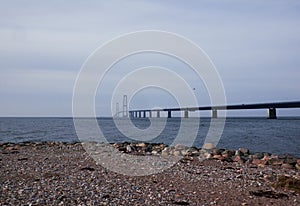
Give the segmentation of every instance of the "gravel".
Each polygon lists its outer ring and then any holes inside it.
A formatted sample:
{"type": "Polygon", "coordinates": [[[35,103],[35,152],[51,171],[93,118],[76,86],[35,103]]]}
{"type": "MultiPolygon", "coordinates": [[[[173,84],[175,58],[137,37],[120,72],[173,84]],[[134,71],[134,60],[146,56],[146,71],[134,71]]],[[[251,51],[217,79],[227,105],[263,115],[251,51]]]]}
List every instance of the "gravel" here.
{"type": "Polygon", "coordinates": [[[47,142],[39,143],[0,144],[0,205],[300,205],[299,181],[300,177],[299,170],[273,167],[267,165],[263,167],[237,162],[227,162],[214,159],[202,160],[196,157],[184,157],[170,168],[159,173],[145,176],[128,176],[113,172],[97,163],[83,148],[82,143],[64,143],[47,142]],[[277,182],[282,179],[293,183],[292,187],[277,182]]]}

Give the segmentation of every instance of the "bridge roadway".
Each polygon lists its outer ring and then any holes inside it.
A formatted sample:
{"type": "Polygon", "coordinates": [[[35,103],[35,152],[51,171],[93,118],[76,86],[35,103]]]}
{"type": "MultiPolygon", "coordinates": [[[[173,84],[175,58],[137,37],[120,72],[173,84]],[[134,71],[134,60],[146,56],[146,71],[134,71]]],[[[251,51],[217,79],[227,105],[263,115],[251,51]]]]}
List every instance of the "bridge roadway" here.
{"type": "Polygon", "coordinates": [[[168,118],[172,118],[172,111],[183,111],[184,113],[184,117],[188,119],[188,113],[191,112],[205,110],[211,110],[212,112],[212,118],[217,118],[218,116],[217,110],[235,110],[256,109],[267,109],[268,111],[268,118],[271,119],[276,119],[277,117],[276,113],[276,109],[281,108],[300,108],[300,101],[292,101],[290,102],[280,102],[266,103],[244,104],[231,105],[219,106],[210,106],[198,107],[172,108],[152,109],[134,110],[130,110],[128,114],[132,117],[139,118],[144,118],[146,117],[146,113],[149,113],[148,117],[152,118],[152,112],[157,112],[156,117],[160,117],[160,112],[167,112],[168,114],[168,118]]]}

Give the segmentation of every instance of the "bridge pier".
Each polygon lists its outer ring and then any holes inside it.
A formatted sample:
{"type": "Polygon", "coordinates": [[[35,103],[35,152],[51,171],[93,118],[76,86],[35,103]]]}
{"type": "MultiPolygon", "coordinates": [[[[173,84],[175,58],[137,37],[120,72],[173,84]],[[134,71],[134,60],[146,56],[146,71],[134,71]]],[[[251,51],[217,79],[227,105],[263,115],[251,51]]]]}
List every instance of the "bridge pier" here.
{"type": "Polygon", "coordinates": [[[152,111],[149,111],[149,118],[152,118],[152,111]]]}
{"type": "Polygon", "coordinates": [[[141,118],[141,111],[139,111],[139,118],[141,118]]]}
{"type": "Polygon", "coordinates": [[[171,110],[168,110],[168,118],[171,118],[171,110]]]}
{"type": "Polygon", "coordinates": [[[212,109],[212,118],[218,118],[217,110],[216,109],[212,109]]]}
{"type": "Polygon", "coordinates": [[[146,111],[143,111],[143,118],[146,118],[146,111]]]}
{"type": "Polygon", "coordinates": [[[160,111],[157,111],[157,118],[160,118],[160,111]]]}
{"type": "Polygon", "coordinates": [[[188,110],[184,110],[184,118],[188,118],[189,117],[188,114],[188,110]]]}
{"type": "Polygon", "coordinates": [[[276,108],[269,108],[268,111],[268,119],[277,119],[276,110],[276,108]]]}

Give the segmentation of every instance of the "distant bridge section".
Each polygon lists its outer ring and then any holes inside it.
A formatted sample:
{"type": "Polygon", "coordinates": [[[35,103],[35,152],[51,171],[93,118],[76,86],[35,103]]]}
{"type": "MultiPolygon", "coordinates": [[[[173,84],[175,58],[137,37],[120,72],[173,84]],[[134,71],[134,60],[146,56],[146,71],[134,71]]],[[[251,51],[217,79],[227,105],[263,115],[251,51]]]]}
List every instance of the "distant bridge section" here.
{"type": "Polygon", "coordinates": [[[211,110],[212,112],[212,118],[217,118],[218,116],[218,110],[235,110],[256,109],[267,109],[268,113],[268,118],[271,119],[276,119],[277,117],[276,113],[276,109],[281,108],[300,108],[300,101],[293,101],[291,102],[280,102],[266,103],[244,104],[230,105],[212,106],[196,107],[174,108],[152,109],[134,110],[130,110],[129,113],[130,116],[136,118],[146,118],[148,113],[148,117],[152,118],[152,113],[156,113],[156,117],[160,118],[160,113],[163,112],[167,112],[167,117],[170,118],[172,117],[172,112],[175,111],[183,111],[185,119],[189,117],[189,112],[199,111],[204,110],[211,110]]]}

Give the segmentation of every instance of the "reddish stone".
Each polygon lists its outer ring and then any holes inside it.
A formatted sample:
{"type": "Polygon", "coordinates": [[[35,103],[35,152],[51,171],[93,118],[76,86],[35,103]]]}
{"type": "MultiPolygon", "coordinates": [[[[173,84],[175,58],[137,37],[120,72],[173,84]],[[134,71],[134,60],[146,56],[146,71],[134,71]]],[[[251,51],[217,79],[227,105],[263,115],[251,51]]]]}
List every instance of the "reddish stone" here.
{"type": "Polygon", "coordinates": [[[8,151],[14,150],[14,147],[12,146],[8,146],[10,147],[6,147],[6,150],[10,150],[8,151]]]}
{"type": "Polygon", "coordinates": [[[268,161],[261,159],[263,160],[259,159],[253,159],[252,161],[252,165],[253,164],[261,167],[267,164],[265,163],[268,161]]]}
{"type": "Polygon", "coordinates": [[[233,159],[234,162],[245,163],[246,160],[240,156],[234,156],[233,159]]]}
{"type": "Polygon", "coordinates": [[[282,168],[287,169],[293,169],[294,168],[293,165],[285,163],[281,165],[282,168]]]}
{"type": "Polygon", "coordinates": [[[266,153],[262,159],[263,160],[267,161],[271,159],[269,155],[267,154],[266,153]]]}

